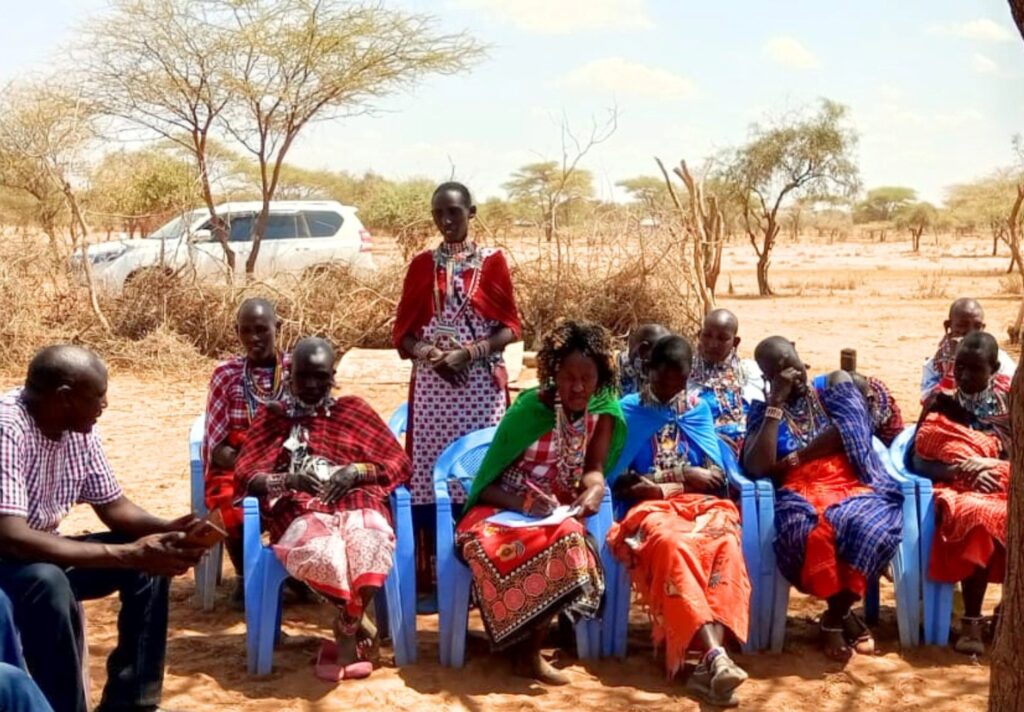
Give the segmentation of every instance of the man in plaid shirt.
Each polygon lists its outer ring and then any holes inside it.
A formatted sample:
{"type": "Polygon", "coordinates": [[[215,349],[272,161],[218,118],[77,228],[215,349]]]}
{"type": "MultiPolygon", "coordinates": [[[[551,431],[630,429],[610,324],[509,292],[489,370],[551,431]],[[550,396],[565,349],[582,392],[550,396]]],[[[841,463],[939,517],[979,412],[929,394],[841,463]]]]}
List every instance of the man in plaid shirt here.
{"type": "Polygon", "coordinates": [[[107,374],[104,364],[93,352],[77,346],[60,345],[43,348],[30,363],[24,388],[0,396],[0,587],[12,600],[28,669],[56,712],[85,712],[88,708],[76,640],[82,624],[77,615],[77,601],[99,598],[118,591],[122,603],[118,621],[118,642],[108,661],[108,679],[98,711],[158,710],[163,678],[170,576],[183,574],[197,562],[203,551],[185,545],[186,535],[198,524],[190,514],[169,522],[149,514],[129,500],[115,480],[93,427],[106,406],[107,374]],[[63,537],[56,530],[61,521],[77,503],[89,503],[110,531],[82,537],[63,537]]]}

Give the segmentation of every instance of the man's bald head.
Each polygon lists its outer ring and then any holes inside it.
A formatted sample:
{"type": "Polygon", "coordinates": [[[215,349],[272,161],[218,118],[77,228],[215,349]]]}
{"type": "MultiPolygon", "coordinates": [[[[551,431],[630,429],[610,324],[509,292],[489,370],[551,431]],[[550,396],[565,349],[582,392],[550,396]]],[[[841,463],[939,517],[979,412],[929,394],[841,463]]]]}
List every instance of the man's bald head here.
{"type": "Polygon", "coordinates": [[[961,338],[970,333],[985,330],[985,321],[983,308],[977,300],[970,298],[959,298],[951,304],[948,318],[944,323],[945,329],[949,335],[955,338],[961,338]]]}
{"type": "Polygon", "coordinates": [[[44,347],[35,355],[29,365],[24,387],[35,394],[44,396],[55,392],[64,385],[73,389],[84,383],[95,384],[106,381],[107,370],[102,360],[93,351],[77,345],[62,344],[44,347]]]}
{"type": "Polygon", "coordinates": [[[312,362],[321,363],[328,363],[333,367],[336,356],[335,348],[325,339],[318,337],[305,337],[297,342],[292,353],[292,363],[308,363],[312,362]]]}
{"type": "Polygon", "coordinates": [[[280,321],[277,316],[275,306],[268,300],[261,298],[248,298],[240,304],[236,317],[236,333],[246,353],[246,357],[252,365],[267,367],[277,362],[277,335],[280,328],[280,321]]]}
{"type": "Polygon", "coordinates": [[[46,347],[38,352],[29,364],[24,394],[30,412],[40,429],[50,437],[56,438],[65,431],[89,433],[106,407],[107,370],[101,359],[92,351],[79,346],[65,344],[46,347]]]}
{"type": "Polygon", "coordinates": [[[630,360],[638,358],[646,360],[649,356],[655,344],[661,339],[672,334],[670,330],[661,324],[653,323],[648,323],[639,326],[630,334],[628,347],[630,360]]]}

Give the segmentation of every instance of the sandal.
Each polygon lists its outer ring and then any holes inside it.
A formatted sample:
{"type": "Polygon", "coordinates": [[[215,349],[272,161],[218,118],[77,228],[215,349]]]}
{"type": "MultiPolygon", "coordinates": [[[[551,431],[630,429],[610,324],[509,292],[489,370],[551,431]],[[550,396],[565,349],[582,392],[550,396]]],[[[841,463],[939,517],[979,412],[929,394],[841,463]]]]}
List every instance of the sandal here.
{"type": "Polygon", "coordinates": [[[985,653],[985,647],[982,638],[981,626],[983,619],[981,616],[973,617],[961,616],[961,630],[957,640],[954,646],[955,651],[963,654],[979,656],[985,653]]]}
{"type": "Polygon", "coordinates": [[[872,633],[864,620],[859,616],[850,611],[843,619],[843,624],[844,636],[848,645],[857,653],[863,655],[873,655],[875,652],[875,642],[872,633]]]}
{"type": "Polygon", "coordinates": [[[829,627],[824,624],[824,618],[819,625],[823,648],[824,655],[830,660],[841,663],[847,663],[853,655],[853,651],[849,646],[846,640],[844,628],[829,627]]]}
{"type": "Polygon", "coordinates": [[[710,705],[721,707],[735,707],[739,705],[739,700],[730,690],[725,694],[716,694],[713,688],[713,673],[709,667],[701,663],[693,671],[687,679],[684,686],[688,692],[700,701],[710,705]]]}
{"type": "Polygon", "coordinates": [[[373,670],[373,664],[364,660],[358,660],[347,665],[338,665],[337,660],[337,647],[335,641],[323,640],[319,649],[314,670],[316,677],[328,682],[336,683],[345,680],[363,679],[369,677],[373,670]]]}

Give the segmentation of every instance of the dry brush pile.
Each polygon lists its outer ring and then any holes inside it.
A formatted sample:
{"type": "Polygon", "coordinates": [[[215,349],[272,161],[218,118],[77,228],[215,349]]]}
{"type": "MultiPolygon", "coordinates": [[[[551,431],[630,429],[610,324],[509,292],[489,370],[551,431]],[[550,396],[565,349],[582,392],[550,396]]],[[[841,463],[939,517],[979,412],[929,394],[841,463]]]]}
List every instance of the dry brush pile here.
{"type": "MultiPolygon", "coordinates": [[[[95,348],[114,368],[182,374],[209,369],[209,360],[222,358],[238,350],[233,324],[237,307],[246,297],[263,296],[276,303],[282,322],[282,343],[290,344],[303,335],[321,335],[343,348],[390,348],[393,321],[406,265],[386,260],[374,274],[360,277],[340,268],[326,268],[298,277],[288,276],[238,287],[152,273],[130,283],[120,295],[100,293],[100,306],[111,326],[108,333],[90,312],[87,291],[54,262],[42,241],[7,235],[0,245],[0,371],[18,375],[36,350],[47,343],[76,342],[95,348]]],[[[637,323],[656,320],[692,335],[697,313],[665,245],[616,244],[592,237],[556,259],[549,248],[522,251],[518,260],[516,245],[509,252],[528,347],[538,342],[541,334],[562,317],[599,321],[621,338],[637,323]]]]}

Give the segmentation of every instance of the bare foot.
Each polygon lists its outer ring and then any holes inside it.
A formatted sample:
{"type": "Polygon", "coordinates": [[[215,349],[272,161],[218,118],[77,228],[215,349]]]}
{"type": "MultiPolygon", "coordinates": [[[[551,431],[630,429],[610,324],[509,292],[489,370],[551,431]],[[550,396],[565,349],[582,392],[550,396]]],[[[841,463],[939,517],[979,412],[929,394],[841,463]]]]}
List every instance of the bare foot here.
{"type": "Polygon", "coordinates": [[[360,621],[359,627],[356,637],[356,641],[359,659],[376,663],[379,656],[379,631],[374,621],[365,612],[360,621]]]}
{"type": "Polygon", "coordinates": [[[834,621],[827,612],[821,619],[820,628],[823,650],[826,657],[836,662],[847,663],[854,653],[847,643],[842,625],[836,625],[842,621],[834,621]]]}
{"type": "Polygon", "coordinates": [[[875,651],[875,642],[872,634],[866,623],[862,618],[851,611],[843,620],[844,635],[847,643],[859,654],[866,655],[872,655],[875,651]]]}

